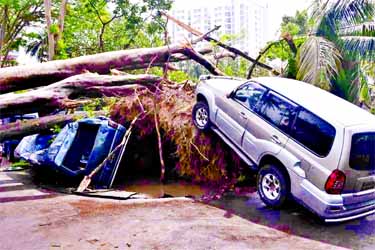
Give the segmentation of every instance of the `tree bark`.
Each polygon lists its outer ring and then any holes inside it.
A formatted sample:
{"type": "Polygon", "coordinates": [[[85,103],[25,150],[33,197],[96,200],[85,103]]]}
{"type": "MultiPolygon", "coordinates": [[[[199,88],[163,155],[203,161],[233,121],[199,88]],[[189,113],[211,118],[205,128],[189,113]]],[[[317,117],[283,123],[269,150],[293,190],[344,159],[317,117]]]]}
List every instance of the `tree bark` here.
{"type": "MultiPolygon", "coordinates": [[[[116,68],[131,69],[141,69],[148,68],[153,60],[153,65],[158,66],[166,62],[170,55],[177,55],[171,58],[172,61],[186,60],[190,57],[181,57],[181,54],[186,50],[186,45],[177,44],[173,45],[154,48],[146,48],[126,50],[109,52],[63,60],[58,60],[44,63],[27,65],[6,68],[0,69],[0,93],[5,93],[20,90],[28,89],[48,85],[74,75],[80,74],[86,71],[95,72],[101,74],[106,74],[110,72],[110,69],[116,68]]],[[[202,50],[205,53],[211,51],[206,48],[202,50]]]]}
{"type": "Polygon", "coordinates": [[[293,36],[290,33],[286,32],[284,33],[283,33],[281,37],[287,42],[289,47],[290,47],[291,50],[295,57],[297,54],[297,48],[294,42],[293,36]]]}
{"type": "MultiPolygon", "coordinates": [[[[3,45],[4,45],[5,33],[6,28],[7,24],[8,14],[8,7],[6,4],[3,8],[2,19],[0,23],[0,58],[2,54],[3,53],[1,53],[3,45]]],[[[0,60],[1,62],[1,57],[0,60]]]]}
{"type": "Polygon", "coordinates": [[[44,0],[45,13],[46,23],[47,32],[48,38],[48,59],[49,61],[53,60],[55,52],[55,41],[54,36],[51,32],[52,21],[51,8],[51,0],[44,0]]]}
{"type": "MultiPolygon", "coordinates": [[[[42,132],[47,131],[56,126],[63,126],[68,123],[80,119],[86,118],[90,115],[85,112],[80,113],[72,114],[66,114],[47,116],[36,119],[27,120],[14,122],[15,123],[10,123],[0,126],[0,141],[12,139],[16,139],[21,138],[25,136],[42,132]]],[[[104,115],[104,112],[95,112],[95,115],[104,115]]]]}
{"type": "Polygon", "coordinates": [[[224,76],[225,74],[218,69],[215,65],[208,60],[204,58],[205,57],[198,52],[197,52],[193,49],[186,48],[183,53],[185,55],[193,60],[197,62],[206,68],[211,74],[215,75],[224,76]]]}
{"type": "Polygon", "coordinates": [[[87,73],[70,77],[62,81],[43,87],[23,93],[11,93],[0,95],[0,104],[1,116],[5,117],[9,115],[36,112],[41,112],[46,113],[54,111],[54,110],[69,107],[75,102],[71,100],[81,97],[96,97],[105,95],[114,96],[118,95],[120,85],[123,91],[144,86],[151,88],[156,84],[161,82],[162,78],[152,75],[119,75],[113,76],[103,75],[99,75],[91,73],[87,73]],[[113,93],[107,87],[117,87],[117,92],[113,93]],[[125,85],[131,85],[130,87],[125,85]]]}
{"type": "Polygon", "coordinates": [[[100,52],[104,52],[104,40],[103,38],[105,30],[106,24],[102,24],[101,30],[99,36],[99,46],[100,52]]]}
{"type": "Polygon", "coordinates": [[[60,10],[59,15],[58,22],[58,26],[59,28],[58,33],[56,37],[55,44],[55,53],[57,50],[57,45],[60,40],[61,40],[63,36],[64,26],[65,17],[68,0],[61,0],[60,10]]]}

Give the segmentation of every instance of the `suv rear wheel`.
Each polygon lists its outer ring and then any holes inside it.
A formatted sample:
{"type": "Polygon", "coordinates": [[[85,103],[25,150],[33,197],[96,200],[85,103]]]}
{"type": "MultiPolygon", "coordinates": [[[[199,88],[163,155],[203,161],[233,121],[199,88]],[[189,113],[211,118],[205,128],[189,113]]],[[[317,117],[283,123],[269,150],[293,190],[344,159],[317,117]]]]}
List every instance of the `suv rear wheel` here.
{"type": "Polygon", "coordinates": [[[193,121],[194,124],[199,130],[206,131],[209,129],[211,124],[209,118],[209,109],[208,105],[204,102],[199,101],[194,105],[192,113],[193,121]]]}
{"type": "Polygon", "coordinates": [[[285,173],[279,169],[276,165],[270,164],[266,164],[259,170],[257,178],[257,186],[259,195],[262,201],[268,206],[272,208],[278,208],[283,207],[286,203],[290,193],[290,189],[288,183],[288,178],[285,173]]]}

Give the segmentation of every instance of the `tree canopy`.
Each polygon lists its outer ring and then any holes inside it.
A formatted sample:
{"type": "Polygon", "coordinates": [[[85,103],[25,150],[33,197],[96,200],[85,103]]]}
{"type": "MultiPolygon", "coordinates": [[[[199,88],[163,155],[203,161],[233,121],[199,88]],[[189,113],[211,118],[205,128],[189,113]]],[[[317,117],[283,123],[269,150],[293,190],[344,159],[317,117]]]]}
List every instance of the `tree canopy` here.
{"type": "Polygon", "coordinates": [[[157,10],[168,10],[171,6],[172,0],[146,0],[140,1],[120,0],[31,0],[0,0],[0,59],[4,67],[9,61],[9,52],[18,50],[20,46],[25,46],[31,54],[37,55],[44,60],[50,59],[61,59],[108,51],[137,47],[147,47],[160,45],[163,38],[162,32],[165,25],[164,21],[157,15],[157,10]],[[51,19],[49,25],[46,13],[50,4],[51,19]],[[47,47],[51,42],[50,37],[54,38],[53,52],[47,47]],[[48,56],[53,53],[52,58],[48,56]]]}

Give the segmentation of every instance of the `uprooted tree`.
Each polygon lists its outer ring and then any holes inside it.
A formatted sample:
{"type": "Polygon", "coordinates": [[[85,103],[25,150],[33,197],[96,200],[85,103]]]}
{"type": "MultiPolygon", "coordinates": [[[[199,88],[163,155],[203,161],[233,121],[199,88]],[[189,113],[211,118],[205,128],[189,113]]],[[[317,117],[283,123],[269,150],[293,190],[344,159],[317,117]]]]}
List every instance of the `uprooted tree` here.
{"type": "MultiPolygon", "coordinates": [[[[213,41],[208,34],[199,33],[196,41],[153,48],[135,49],[109,52],[70,59],[25,66],[19,66],[0,69],[0,103],[1,117],[36,112],[42,115],[40,119],[18,122],[0,126],[0,140],[23,136],[45,130],[77,119],[76,115],[50,115],[57,110],[71,110],[91,102],[89,98],[100,97],[115,97],[116,101],[111,106],[108,116],[126,126],[136,117],[138,117],[134,127],[135,132],[131,138],[129,149],[125,156],[132,165],[142,169],[144,162],[151,161],[147,157],[156,158],[152,163],[154,170],[158,169],[162,181],[170,175],[188,178],[195,181],[229,185],[233,185],[241,173],[242,163],[237,155],[214,134],[199,132],[192,124],[191,113],[194,100],[193,87],[187,83],[179,84],[166,79],[168,70],[174,70],[173,62],[186,61],[194,61],[202,66],[212,75],[225,75],[205,56],[213,53],[212,48],[194,49],[195,44],[203,40],[213,41]],[[161,67],[164,72],[163,77],[149,74],[150,68],[161,67]],[[140,163],[135,155],[142,155],[140,163]]],[[[222,43],[217,44],[226,51],[213,56],[218,60],[223,57],[232,57],[241,56],[250,61],[275,73],[271,67],[258,62],[242,52],[222,43]]]]}

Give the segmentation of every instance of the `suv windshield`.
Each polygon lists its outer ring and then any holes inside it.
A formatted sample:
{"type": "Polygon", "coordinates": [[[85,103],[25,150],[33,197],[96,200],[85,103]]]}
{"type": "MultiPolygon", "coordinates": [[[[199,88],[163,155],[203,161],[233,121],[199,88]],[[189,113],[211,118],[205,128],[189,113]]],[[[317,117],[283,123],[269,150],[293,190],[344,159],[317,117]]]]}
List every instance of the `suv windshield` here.
{"type": "Polygon", "coordinates": [[[352,140],[350,157],[349,164],[352,169],[361,170],[375,170],[375,154],[374,156],[375,150],[375,133],[361,133],[353,135],[352,140]]]}

